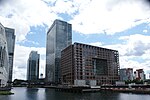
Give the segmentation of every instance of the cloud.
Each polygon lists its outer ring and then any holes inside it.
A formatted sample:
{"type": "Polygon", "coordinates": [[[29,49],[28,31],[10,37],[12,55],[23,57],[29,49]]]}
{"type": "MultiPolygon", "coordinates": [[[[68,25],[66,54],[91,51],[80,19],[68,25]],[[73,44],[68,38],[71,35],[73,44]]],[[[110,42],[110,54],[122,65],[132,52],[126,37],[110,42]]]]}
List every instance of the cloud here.
{"type": "MultiPolygon", "coordinates": [[[[112,35],[118,32],[120,32],[131,28],[142,23],[146,23],[149,22],[150,17],[150,13],[149,6],[144,3],[143,0],[93,0],[84,5],[83,5],[78,2],[76,2],[75,0],[73,1],[78,4],[75,5],[80,5],[78,9],[78,14],[76,15],[74,15],[73,19],[69,22],[73,24],[73,29],[77,31],[78,32],[85,34],[102,33],[110,34],[112,35]]],[[[80,0],[82,1],[84,0],[80,0]]]]}
{"type": "Polygon", "coordinates": [[[14,62],[13,79],[19,78],[22,79],[26,79],[27,65],[27,61],[29,57],[29,55],[32,50],[34,51],[38,51],[38,54],[40,54],[40,64],[39,68],[40,67],[39,71],[41,71],[38,73],[43,73],[44,77],[45,75],[45,57],[42,56],[45,56],[46,52],[46,51],[45,47],[28,47],[22,46],[18,44],[15,45],[14,62]]]}
{"type": "Polygon", "coordinates": [[[15,28],[16,33],[17,37],[17,41],[21,41],[26,39],[26,35],[30,32],[31,29],[29,28],[32,26],[43,26],[45,24],[49,26],[51,25],[53,20],[60,17],[57,17],[57,14],[54,13],[47,4],[40,0],[11,0],[8,2],[8,0],[4,3],[6,4],[0,6],[0,20],[3,25],[7,27],[10,27],[15,28]]]}
{"type": "Polygon", "coordinates": [[[24,42],[30,43],[34,45],[39,45],[39,43],[37,42],[25,39],[26,40],[21,41],[21,43],[26,43],[24,42]]]}
{"type": "Polygon", "coordinates": [[[147,33],[149,31],[147,30],[143,30],[144,33],[147,33]]]}
{"type": "Polygon", "coordinates": [[[100,45],[101,47],[103,43],[99,42],[96,42],[92,43],[88,43],[91,45],[100,47],[100,45]]]}
{"type": "Polygon", "coordinates": [[[120,37],[120,39],[125,41],[126,45],[126,47],[124,48],[126,51],[124,54],[124,55],[129,56],[142,56],[146,51],[150,49],[150,43],[149,39],[150,41],[150,36],[138,34],[135,34],[133,35],[120,37]]]}
{"type": "Polygon", "coordinates": [[[17,41],[21,41],[26,39],[26,35],[30,32],[32,26],[36,27],[37,26],[42,26],[47,25],[49,28],[55,18],[56,19],[64,19],[60,17],[59,16],[58,18],[59,14],[66,14],[72,18],[69,22],[73,24],[73,30],[85,34],[101,33],[106,34],[110,34],[112,35],[118,32],[120,32],[133,27],[142,23],[149,23],[150,21],[150,12],[149,8],[150,8],[143,0],[85,0],[73,0],[69,0],[71,1],[65,0],[5,0],[7,1],[2,0],[4,3],[0,7],[0,20],[1,22],[4,26],[9,27],[15,28],[17,37],[17,41]]]}

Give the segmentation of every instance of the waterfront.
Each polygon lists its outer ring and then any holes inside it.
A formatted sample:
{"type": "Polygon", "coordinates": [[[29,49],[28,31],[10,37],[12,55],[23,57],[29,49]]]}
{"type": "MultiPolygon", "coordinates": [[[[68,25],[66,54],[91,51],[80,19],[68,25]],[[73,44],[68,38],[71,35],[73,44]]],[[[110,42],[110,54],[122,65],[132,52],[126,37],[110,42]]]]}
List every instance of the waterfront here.
{"type": "Polygon", "coordinates": [[[41,88],[34,88],[34,89],[23,87],[16,87],[18,88],[13,88],[12,91],[14,94],[15,95],[0,95],[0,100],[143,100],[141,99],[145,100],[149,100],[150,96],[150,95],[142,94],[135,94],[127,93],[105,92],[107,91],[103,92],[89,93],[82,93],[84,94],[78,93],[72,93],[60,92],[53,90],[55,89],[41,88]]]}

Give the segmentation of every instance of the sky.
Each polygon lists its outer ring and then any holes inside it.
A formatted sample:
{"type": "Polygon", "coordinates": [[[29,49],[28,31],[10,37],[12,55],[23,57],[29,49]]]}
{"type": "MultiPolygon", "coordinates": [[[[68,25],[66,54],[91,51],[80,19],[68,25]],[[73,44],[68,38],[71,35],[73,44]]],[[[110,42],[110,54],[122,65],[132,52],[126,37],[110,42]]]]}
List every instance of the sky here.
{"type": "Polygon", "coordinates": [[[147,78],[149,78],[150,68],[150,9],[150,5],[149,0],[0,0],[0,22],[3,26],[15,29],[16,40],[15,47],[14,58],[13,79],[26,79],[27,67],[27,61],[29,54],[32,50],[37,51],[40,55],[40,71],[45,77],[46,41],[46,34],[49,28],[55,19],[59,19],[67,22],[72,24],[72,28],[73,42],[80,42],[86,44],[90,44],[96,46],[117,50],[119,51],[120,68],[133,68],[134,70],[139,69],[144,69],[147,78]]]}

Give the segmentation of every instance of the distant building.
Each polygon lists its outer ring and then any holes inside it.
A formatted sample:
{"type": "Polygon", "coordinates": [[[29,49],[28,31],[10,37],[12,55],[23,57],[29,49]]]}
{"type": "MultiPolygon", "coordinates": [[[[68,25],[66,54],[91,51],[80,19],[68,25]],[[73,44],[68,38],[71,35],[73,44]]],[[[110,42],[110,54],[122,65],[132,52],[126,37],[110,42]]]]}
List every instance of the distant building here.
{"type": "Polygon", "coordinates": [[[145,75],[143,69],[137,69],[134,73],[134,79],[139,80],[145,80],[145,75]]]}
{"type": "Polygon", "coordinates": [[[122,68],[124,69],[120,69],[120,80],[122,81],[133,80],[133,68],[122,68]]]}
{"type": "Polygon", "coordinates": [[[12,82],[12,79],[13,67],[14,54],[15,40],[15,33],[14,35],[15,31],[15,30],[10,28],[6,28],[5,26],[5,30],[7,42],[8,51],[9,59],[9,77],[8,81],[11,82],[12,82]]]}
{"type": "Polygon", "coordinates": [[[104,48],[94,46],[78,43],[73,43],[75,44],[71,45],[63,50],[61,53],[61,78],[62,84],[79,85],[94,85],[111,84],[115,84],[115,82],[119,80],[119,70],[120,66],[119,65],[119,55],[118,51],[104,48]]]}
{"type": "Polygon", "coordinates": [[[50,82],[55,83],[61,82],[60,81],[60,76],[61,78],[60,73],[61,75],[60,70],[60,63],[61,55],[61,51],[67,47],[68,46],[72,44],[72,25],[64,21],[59,20],[55,20],[53,24],[51,26],[47,33],[47,37],[46,52],[46,81],[52,83],[50,82]]]}
{"type": "Polygon", "coordinates": [[[29,56],[27,70],[27,80],[31,81],[35,81],[39,79],[39,63],[40,55],[36,52],[38,51],[31,51],[30,55],[29,56]]]}
{"type": "Polygon", "coordinates": [[[5,87],[7,85],[8,79],[9,65],[9,59],[7,46],[7,42],[6,37],[5,30],[4,26],[0,23],[0,87],[5,87]]]}

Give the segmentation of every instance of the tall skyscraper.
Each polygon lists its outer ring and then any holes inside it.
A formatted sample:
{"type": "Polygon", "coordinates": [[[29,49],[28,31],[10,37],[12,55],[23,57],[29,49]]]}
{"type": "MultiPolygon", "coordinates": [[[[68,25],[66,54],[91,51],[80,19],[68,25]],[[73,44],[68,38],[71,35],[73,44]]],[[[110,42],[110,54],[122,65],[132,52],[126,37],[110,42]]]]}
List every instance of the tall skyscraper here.
{"type": "Polygon", "coordinates": [[[8,79],[9,64],[9,59],[7,46],[7,42],[5,33],[5,29],[3,25],[0,23],[0,87],[5,87],[7,85],[8,79]]]}
{"type": "Polygon", "coordinates": [[[119,80],[119,68],[120,70],[119,61],[119,54],[117,50],[113,50],[105,48],[93,46],[85,44],[78,43],[74,43],[74,44],[69,46],[62,51],[61,54],[61,79],[62,83],[73,85],[81,85],[79,86],[88,85],[94,85],[111,84],[115,84],[115,82],[119,80]]]}
{"type": "Polygon", "coordinates": [[[61,55],[61,51],[67,47],[68,46],[72,44],[72,25],[64,21],[59,20],[55,20],[53,24],[51,26],[47,33],[47,37],[46,52],[46,81],[49,82],[53,82],[57,83],[60,82],[60,63],[61,55]]]}
{"type": "Polygon", "coordinates": [[[9,28],[5,27],[5,30],[7,42],[8,51],[9,59],[9,75],[8,79],[9,77],[8,81],[11,82],[12,82],[13,68],[14,52],[15,42],[15,33],[14,35],[15,31],[16,30],[9,28]]]}
{"type": "Polygon", "coordinates": [[[36,52],[38,51],[31,51],[30,55],[29,56],[27,68],[27,80],[31,81],[35,81],[39,79],[39,63],[40,55],[36,52]]]}

